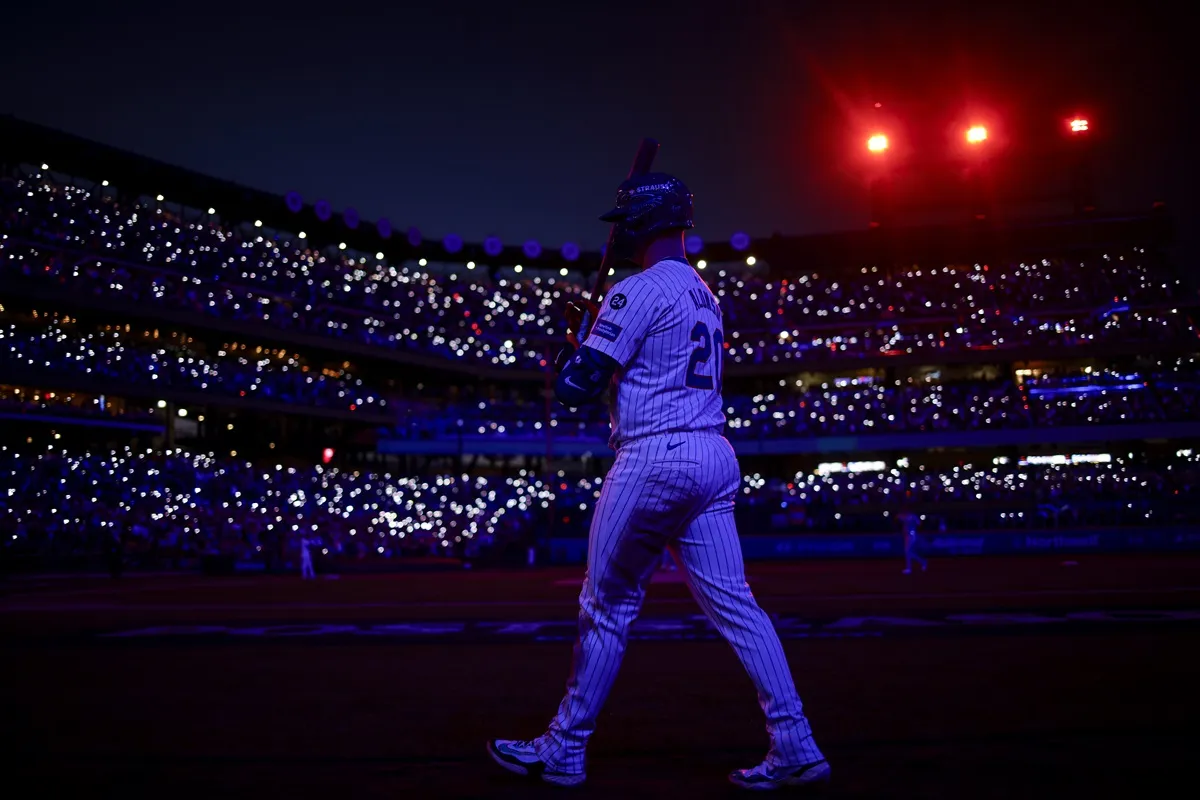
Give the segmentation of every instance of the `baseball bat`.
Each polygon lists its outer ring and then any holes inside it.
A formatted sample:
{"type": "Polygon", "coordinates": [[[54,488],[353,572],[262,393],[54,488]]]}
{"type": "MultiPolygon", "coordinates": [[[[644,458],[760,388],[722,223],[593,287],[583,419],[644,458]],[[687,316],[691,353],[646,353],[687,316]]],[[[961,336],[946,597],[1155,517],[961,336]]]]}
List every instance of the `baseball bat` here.
{"type": "MultiPolygon", "coordinates": [[[[611,228],[602,260],[590,298],[593,303],[597,302],[605,290],[606,282],[613,268],[615,259],[613,246],[617,227],[615,223],[611,228]]],[[[646,174],[650,171],[659,148],[659,142],[653,138],[647,137],[642,139],[639,145],[627,179],[646,174]]]]}

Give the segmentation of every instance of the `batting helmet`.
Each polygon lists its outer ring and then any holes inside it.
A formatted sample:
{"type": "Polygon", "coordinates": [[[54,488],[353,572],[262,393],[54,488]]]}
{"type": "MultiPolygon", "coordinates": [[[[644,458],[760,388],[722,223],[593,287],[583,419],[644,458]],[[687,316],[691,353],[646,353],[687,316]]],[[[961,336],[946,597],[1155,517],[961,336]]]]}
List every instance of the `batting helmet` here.
{"type": "Polygon", "coordinates": [[[615,223],[614,247],[618,255],[627,259],[635,254],[639,244],[665,231],[694,228],[693,211],[693,196],[679,179],[663,173],[649,173],[625,180],[618,188],[615,208],[599,217],[603,221],[615,223]]]}

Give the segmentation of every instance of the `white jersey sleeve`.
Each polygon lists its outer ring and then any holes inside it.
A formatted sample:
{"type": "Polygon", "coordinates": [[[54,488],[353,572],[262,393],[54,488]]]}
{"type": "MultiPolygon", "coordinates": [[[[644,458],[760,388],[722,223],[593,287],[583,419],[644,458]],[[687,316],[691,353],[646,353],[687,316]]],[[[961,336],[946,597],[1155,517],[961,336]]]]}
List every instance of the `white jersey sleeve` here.
{"type": "Polygon", "coordinates": [[[638,273],[619,282],[612,287],[584,344],[593,349],[612,357],[623,369],[628,367],[656,323],[661,322],[670,307],[661,290],[638,273]]]}

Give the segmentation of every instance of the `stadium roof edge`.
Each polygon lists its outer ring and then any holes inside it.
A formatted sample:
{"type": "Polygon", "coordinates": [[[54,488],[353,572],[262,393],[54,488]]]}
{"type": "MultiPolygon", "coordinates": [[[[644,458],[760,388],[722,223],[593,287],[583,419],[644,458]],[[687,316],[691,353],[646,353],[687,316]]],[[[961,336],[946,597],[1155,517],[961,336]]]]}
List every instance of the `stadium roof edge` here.
{"type": "MultiPolygon", "coordinates": [[[[1159,209],[1145,214],[1010,221],[983,220],[904,228],[881,228],[799,236],[776,236],[753,240],[745,251],[736,250],[727,242],[708,242],[699,257],[716,263],[741,261],[751,254],[783,278],[792,272],[893,264],[969,262],[1022,254],[1061,253],[1077,249],[1143,244],[1167,244],[1174,236],[1166,211],[1159,209]]],[[[311,245],[320,248],[343,242],[358,252],[382,252],[394,262],[422,258],[443,262],[448,259],[440,240],[411,245],[398,224],[390,238],[381,237],[374,224],[364,222],[352,230],[344,224],[341,214],[336,212],[326,221],[319,220],[311,203],[297,213],[290,212],[282,196],[170,164],[9,115],[0,115],[0,160],[8,170],[20,164],[49,163],[52,171],[94,181],[107,180],[119,191],[132,196],[165,196],[168,201],[198,209],[214,207],[222,219],[233,224],[261,220],[266,227],[282,231],[305,231],[311,245]]],[[[507,246],[496,258],[485,255],[482,243],[465,243],[453,259],[500,266],[521,263],[536,268],[568,268],[592,272],[600,265],[599,252],[583,253],[572,263],[548,247],[537,259],[530,259],[519,245],[507,246]]]]}

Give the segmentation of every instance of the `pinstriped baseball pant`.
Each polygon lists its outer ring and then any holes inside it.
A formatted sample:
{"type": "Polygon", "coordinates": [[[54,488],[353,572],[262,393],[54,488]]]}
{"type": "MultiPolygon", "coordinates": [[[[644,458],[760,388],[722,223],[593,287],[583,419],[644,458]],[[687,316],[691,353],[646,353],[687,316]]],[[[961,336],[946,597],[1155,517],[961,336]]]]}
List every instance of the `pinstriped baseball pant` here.
{"type": "Polygon", "coordinates": [[[584,772],[586,744],[624,655],[629,627],[641,609],[646,586],[666,547],[684,571],[688,586],[709,620],[732,646],[756,687],[771,741],[766,761],[773,766],[791,766],[822,760],[792,678],[780,640],[767,614],[758,606],[745,579],[742,555],[733,515],[734,500],[740,485],[740,473],[732,447],[720,434],[688,433],[646,437],[623,444],[603,485],[590,528],[587,573],[580,596],[579,633],[566,693],[546,733],[534,741],[538,755],[547,765],[564,772],[584,772]]]}

